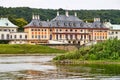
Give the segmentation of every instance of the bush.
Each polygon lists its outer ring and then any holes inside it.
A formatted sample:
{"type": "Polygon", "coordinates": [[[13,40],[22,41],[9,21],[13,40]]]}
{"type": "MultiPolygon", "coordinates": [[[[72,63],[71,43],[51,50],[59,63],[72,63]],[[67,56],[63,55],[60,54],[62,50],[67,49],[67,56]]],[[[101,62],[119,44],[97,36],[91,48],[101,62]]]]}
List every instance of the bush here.
{"type": "Polygon", "coordinates": [[[87,47],[83,47],[79,49],[81,50],[78,51],[70,52],[64,55],[66,57],[63,59],[77,59],[90,60],[88,59],[93,60],[103,60],[110,59],[115,60],[120,59],[120,40],[114,39],[113,40],[109,40],[99,43],[98,43],[95,45],[94,45],[87,47]]]}

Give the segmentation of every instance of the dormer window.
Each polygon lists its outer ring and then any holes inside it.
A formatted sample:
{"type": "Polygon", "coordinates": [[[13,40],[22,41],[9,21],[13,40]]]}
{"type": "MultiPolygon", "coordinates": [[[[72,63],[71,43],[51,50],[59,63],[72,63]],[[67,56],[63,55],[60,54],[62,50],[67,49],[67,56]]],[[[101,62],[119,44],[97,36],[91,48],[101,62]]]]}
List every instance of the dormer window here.
{"type": "Polygon", "coordinates": [[[6,26],[8,26],[8,23],[5,23],[6,26]]]}
{"type": "Polygon", "coordinates": [[[82,28],[84,24],[81,22],[80,25],[82,28]]]}
{"type": "Polygon", "coordinates": [[[67,26],[67,23],[65,21],[64,26],[67,26]]]}
{"type": "Polygon", "coordinates": [[[76,25],[77,24],[73,23],[73,26],[76,27],[76,25]]]}
{"type": "Polygon", "coordinates": [[[33,23],[34,27],[36,24],[34,21],[33,23]]]}
{"type": "Polygon", "coordinates": [[[61,23],[57,22],[57,26],[60,26],[60,24],[61,23]]]}
{"type": "Polygon", "coordinates": [[[40,21],[39,26],[42,26],[42,23],[40,21]]]}
{"type": "Polygon", "coordinates": [[[71,23],[70,21],[69,26],[72,26],[72,22],[71,23]]]}

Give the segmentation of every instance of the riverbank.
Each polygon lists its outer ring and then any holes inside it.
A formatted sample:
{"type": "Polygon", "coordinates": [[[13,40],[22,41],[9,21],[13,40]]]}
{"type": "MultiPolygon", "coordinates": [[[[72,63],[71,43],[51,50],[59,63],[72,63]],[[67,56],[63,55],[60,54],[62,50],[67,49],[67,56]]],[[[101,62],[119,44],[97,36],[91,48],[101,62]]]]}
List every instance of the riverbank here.
{"type": "Polygon", "coordinates": [[[21,44],[13,44],[15,45],[11,44],[0,44],[0,55],[6,54],[11,55],[9,54],[13,55],[17,55],[24,54],[29,55],[34,54],[32,55],[36,54],[34,55],[38,54],[36,55],[41,54],[49,54],[47,53],[52,54],[63,53],[67,52],[66,51],[53,48],[47,47],[49,46],[35,45],[21,44]]]}
{"type": "Polygon", "coordinates": [[[98,43],[94,45],[82,47],[78,50],[65,53],[65,54],[55,57],[53,60],[55,60],[59,62],[59,61],[65,63],[74,63],[72,64],[76,63],[80,64],[84,63],[89,64],[98,64],[96,63],[100,64],[98,63],[103,64],[120,64],[120,40],[114,39],[112,40],[107,40],[103,42],[98,43]]]}
{"type": "Polygon", "coordinates": [[[78,64],[82,65],[83,64],[120,64],[120,60],[62,60],[58,61],[54,60],[53,62],[57,64],[78,64]]]}
{"type": "Polygon", "coordinates": [[[33,54],[0,54],[0,57],[4,56],[2,57],[6,56],[4,57],[9,56],[58,56],[64,53],[35,53],[33,54]]]}

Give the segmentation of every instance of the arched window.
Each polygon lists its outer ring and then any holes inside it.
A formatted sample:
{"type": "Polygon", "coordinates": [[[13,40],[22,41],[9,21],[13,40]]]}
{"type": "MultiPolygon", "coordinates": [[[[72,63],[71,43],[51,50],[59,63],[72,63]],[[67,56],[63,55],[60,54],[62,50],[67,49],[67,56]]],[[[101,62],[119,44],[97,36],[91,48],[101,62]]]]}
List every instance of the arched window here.
{"type": "Polygon", "coordinates": [[[4,34],[1,34],[1,39],[4,40],[4,34]]]}
{"type": "Polygon", "coordinates": [[[25,35],[25,39],[27,39],[27,35],[25,35]]]}
{"type": "Polygon", "coordinates": [[[20,40],[22,37],[22,35],[20,35],[20,40]]]}
{"type": "Polygon", "coordinates": [[[64,26],[67,26],[67,23],[65,21],[64,26]]]}
{"type": "Polygon", "coordinates": [[[9,34],[7,34],[7,39],[9,39],[9,34]]]}
{"type": "Polygon", "coordinates": [[[16,35],[14,35],[15,40],[16,39],[16,35]]]}

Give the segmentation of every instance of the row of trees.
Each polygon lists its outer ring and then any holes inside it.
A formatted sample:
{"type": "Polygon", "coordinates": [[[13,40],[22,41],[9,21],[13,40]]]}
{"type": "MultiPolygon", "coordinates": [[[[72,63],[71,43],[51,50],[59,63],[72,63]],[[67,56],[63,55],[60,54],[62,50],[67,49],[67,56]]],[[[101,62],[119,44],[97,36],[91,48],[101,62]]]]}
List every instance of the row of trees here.
{"type": "MultiPolygon", "coordinates": [[[[61,15],[62,14],[65,14],[65,10],[61,8],[57,10],[53,9],[55,10],[51,9],[40,9],[25,7],[19,7],[13,8],[9,7],[9,8],[4,7],[0,7],[0,17],[7,17],[14,23],[21,27],[21,25],[16,23],[20,22],[19,21],[19,20],[23,22],[24,25],[31,21],[32,16],[33,12],[34,14],[38,14],[40,15],[40,19],[42,20],[46,20],[50,19],[49,20],[53,19],[56,15],[56,12],[59,11],[61,15]]],[[[100,17],[102,21],[106,21],[111,20],[112,23],[115,24],[120,24],[120,10],[69,10],[69,14],[72,15],[75,13],[73,12],[77,12],[79,18],[85,21],[87,20],[88,22],[92,22],[94,17],[100,17]]]]}
{"type": "Polygon", "coordinates": [[[78,51],[68,52],[67,54],[58,56],[53,59],[58,60],[72,59],[76,59],[89,60],[120,60],[120,40],[115,39],[113,40],[108,40],[104,42],[98,43],[98,44],[87,47],[84,47],[82,48],[78,51]]]}

